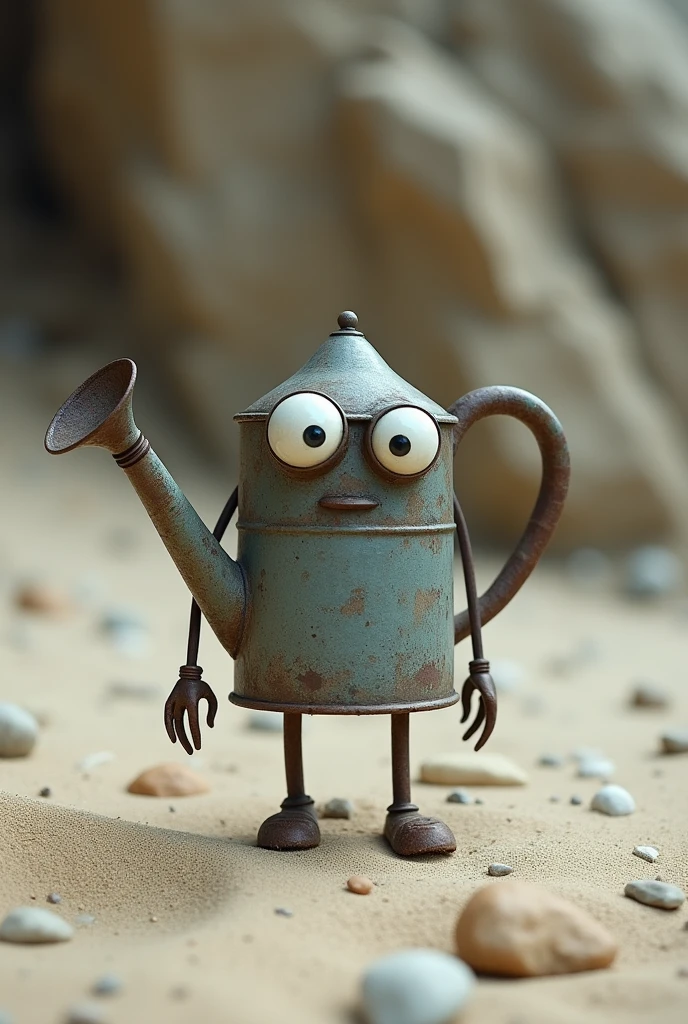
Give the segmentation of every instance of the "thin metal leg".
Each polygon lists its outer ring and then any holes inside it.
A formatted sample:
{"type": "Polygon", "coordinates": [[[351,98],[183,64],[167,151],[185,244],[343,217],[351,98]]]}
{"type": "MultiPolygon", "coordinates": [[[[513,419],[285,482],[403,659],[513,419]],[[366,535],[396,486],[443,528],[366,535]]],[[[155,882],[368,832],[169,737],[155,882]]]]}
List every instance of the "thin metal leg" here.
{"type": "Polygon", "coordinates": [[[288,713],[284,715],[284,751],[287,791],[287,798],[282,804],[282,808],[300,806],[312,802],[310,797],[305,794],[302,748],[302,714],[288,713]]]}
{"type": "Polygon", "coordinates": [[[391,716],[393,804],[387,810],[391,812],[410,811],[417,811],[419,807],[411,802],[410,762],[409,743],[409,713],[396,713],[391,716]]]}

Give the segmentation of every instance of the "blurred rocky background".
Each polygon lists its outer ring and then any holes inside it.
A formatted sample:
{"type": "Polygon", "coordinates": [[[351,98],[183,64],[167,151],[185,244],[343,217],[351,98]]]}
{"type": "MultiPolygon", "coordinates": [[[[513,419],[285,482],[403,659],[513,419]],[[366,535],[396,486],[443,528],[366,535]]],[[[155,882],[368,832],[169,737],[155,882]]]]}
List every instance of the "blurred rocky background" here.
{"type": "MultiPolygon", "coordinates": [[[[396,370],[445,406],[473,387],[506,382],[536,392],[560,415],[571,443],[574,471],[570,501],[557,540],[560,550],[585,546],[625,549],[650,541],[688,546],[688,190],[688,2],[669,0],[121,0],[111,4],[89,0],[3,1],[0,41],[3,92],[0,149],[0,359],[22,362],[30,389],[32,360],[49,364],[57,403],[102,360],[128,354],[139,360],[197,446],[234,478],[237,435],[230,416],[294,372],[333,328],[340,309],[354,308],[369,338],[396,370]]],[[[457,487],[477,538],[500,543],[514,539],[534,499],[539,474],[538,453],[523,427],[499,417],[474,429],[457,458],[457,487]]]]}

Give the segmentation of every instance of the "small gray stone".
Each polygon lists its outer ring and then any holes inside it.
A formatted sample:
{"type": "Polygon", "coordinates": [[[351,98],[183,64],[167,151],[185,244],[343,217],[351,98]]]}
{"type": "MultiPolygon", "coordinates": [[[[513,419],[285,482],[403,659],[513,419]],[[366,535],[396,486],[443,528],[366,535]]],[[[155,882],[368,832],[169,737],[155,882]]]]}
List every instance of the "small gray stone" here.
{"type": "Polygon", "coordinates": [[[90,1002],[86,1002],[72,1006],[64,1019],[65,1024],[104,1024],[105,1018],[103,1010],[99,1004],[90,1002]]]}
{"type": "Polygon", "coordinates": [[[293,917],[293,911],[287,908],[283,907],[277,907],[274,911],[276,915],[289,918],[293,917]]]}
{"type": "Polygon", "coordinates": [[[538,765],[545,767],[561,767],[565,760],[560,755],[552,754],[542,754],[538,760],[538,765]]]}
{"type": "Polygon", "coordinates": [[[635,811],[635,802],[631,794],[621,786],[611,784],[602,787],[593,797],[591,804],[591,809],[611,816],[619,816],[631,814],[635,811]]]}
{"type": "Polygon", "coordinates": [[[321,813],[321,818],[340,819],[351,819],[354,810],[352,802],[344,798],[331,798],[324,806],[321,813]]]}
{"type": "Polygon", "coordinates": [[[682,905],[685,899],[685,893],[676,886],[668,883],[654,880],[640,880],[627,883],[623,893],[628,897],[646,905],[668,910],[676,909],[682,905]]]}
{"type": "Polygon", "coordinates": [[[493,863],[489,865],[487,870],[489,875],[493,877],[503,877],[512,873],[514,868],[505,864],[497,863],[493,863]]]}
{"type": "Polygon", "coordinates": [[[283,732],[283,716],[278,713],[266,711],[252,711],[249,716],[247,723],[247,727],[252,730],[270,732],[283,732]]]}
{"type": "Polygon", "coordinates": [[[0,939],[11,942],[27,944],[34,943],[46,943],[64,941],[72,938],[74,930],[69,924],[53,912],[41,907],[31,906],[23,906],[14,909],[6,916],[0,925],[0,939]]]}
{"type": "Polygon", "coordinates": [[[582,798],[578,795],[575,794],[570,797],[570,803],[575,806],[580,806],[583,802],[582,798]]]}
{"type": "Polygon", "coordinates": [[[456,789],[449,793],[446,799],[447,802],[468,805],[474,802],[472,797],[466,792],[460,789],[456,789]]]}
{"type": "Polygon", "coordinates": [[[634,846],[632,854],[648,862],[653,863],[656,861],[659,855],[659,851],[655,848],[651,846],[634,846]]]}
{"type": "Polygon", "coordinates": [[[671,754],[688,752],[688,729],[679,729],[677,730],[669,730],[663,733],[661,737],[661,747],[663,752],[671,754]]]}
{"type": "Polygon", "coordinates": [[[21,757],[30,754],[34,747],[38,736],[38,723],[32,714],[17,705],[9,703],[0,703],[0,757],[7,758],[21,757]]]}
{"type": "Polygon", "coordinates": [[[48,903],[55,904],[60,904],[62,901],[62,897],[57,892],[53,892],[48,894],[46,898],[48,903]]]}
{"type": "Polygon", "coordinates": [[[599,549],[582,547],[571,552],[565,563],[565,571],[572,583],[587,589],[596,589],[611,582],[613,571],[613,564],[609,556],[599,549]]]}
{"type": "Polygon", "coordinates": [[[52,791],[50,787],[44,785],[39,791],[38,795],[43,798],[50,798],[52,795],[52,791]]]}
{"type": "Polygon", "coordinates": [[[613,775],[615,771],[615,766],[613,762],[604,758],[584,758],[579,761],[577,772],[578,777],[585,778],[596,778],[605,781],[613,775]]]}
{"type": "Polygon", "coordinates": [[[370,1024],[446,1024],[458,1014],[468,1001],[475,983],[474,974],[467,965],[457,958],[446,953],[431,949],[406,949],[380,958],[367,968],[362,981],[362,1002],[365,1015],[370,1024]]]}
{"type": "Polygon", "coordinates": [[[123,982],[116,974],[107,973],[98,978],[95,982],[92,988],[93,994],[99,996],[109,996],[117,994],[123,989],[123,982]]]}
{"type": "Polygon", "coordinates": [[[649,599],[661,597],[674,591],[678,586],[682,577],[682,563],[674,553],[665,547],[649,545],[637,549],[629,555],[626,562],[624,588],[628,595],[637,598],[649,599]]]}
{"type": "Polygon", "coordinates": [[[650,684],[640,684],[635,687],[630,696],[629,703],[634,707],[656,709],[666,708],[670,704],[670,700],[667,694],[662,690],[650,684]]]}

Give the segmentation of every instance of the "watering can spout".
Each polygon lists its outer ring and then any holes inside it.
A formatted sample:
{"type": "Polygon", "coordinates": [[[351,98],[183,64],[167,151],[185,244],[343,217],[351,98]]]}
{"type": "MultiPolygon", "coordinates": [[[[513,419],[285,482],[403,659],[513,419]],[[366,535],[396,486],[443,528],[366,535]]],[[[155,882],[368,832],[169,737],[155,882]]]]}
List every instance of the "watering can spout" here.
{"type": "Polygon", "coordinates": [[[58,455],[85,446],[99,446],[109,451],[129,478],[162,540],[206,618],[225,649],[234,657],[240,642],[246,610],[246,590],[244,574],[239,564],[230,557],[203,523],[136,425],[133,415],[132,400],[137,368],[130,359],[119,359],[100,369],[77,388],[57,412],[46,433],[45,448],[51,454],[58,455]]]}

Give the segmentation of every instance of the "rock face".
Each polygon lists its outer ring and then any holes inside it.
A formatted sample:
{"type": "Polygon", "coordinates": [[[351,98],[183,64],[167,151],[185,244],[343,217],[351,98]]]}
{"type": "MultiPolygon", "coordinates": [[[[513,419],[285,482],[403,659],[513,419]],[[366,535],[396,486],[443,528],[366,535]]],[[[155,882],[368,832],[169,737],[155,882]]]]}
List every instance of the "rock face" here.
{"type": "Polygon", "coordinates": [[[34,716],[24,709],[16,705],[8,703],[0,703],[0,757],[9,758],[27,756],[34,748],[38,735],[38,724],[34,716]]]}
{"type": "Polygon", "coordinates": [[[512,977],[523,977],[570,973],[606,967],[613,962],[618,946],[608,931],[586,912],[558,896],[530,883],[510,880],[486,886],[473,895],[460,915],[456,928],[456,947],[459,956],[477,972],[512,977]]]}
{"type": "Polygon", "coordinates": [[[522,785],[528,782],[528,774],[514,762],[503,755],[487,753],[460,752],[440,755],[427,759],[421,764],[420,781],[427,783],[442,785],[522,785]]]}
{"type": "Polygon", "coordinates": [[[129,793],[159,797],[180,797],[196,795],[208,792],[210,787],[206,780],[184,765],[173,763],[165,763],[150,768],[144,771],[133,780],[127,788],[129,793]]]}
{"type": "MultiPolygon", "coordinates": [[[[45,6],[37,85],[46,143],[88,227],[124,253],[149,333],[164,346],[164,364],[212,446],[236,463],[236,430],[227,430],[226,410],[238,410],[290,374],[333,326],[338,310],[354,305],[372,341],[399,372],[445,405],[472,387],[501,381],[536,392],[557,411],[569,436],[576,470],[558,544],[626,544],[657,535],[684,537],[688,487],[681,438],[664,403],[648,385],[635,347],[639,336],[667,395],[688,414],[688,348],[683,344],[685,232],[682,216],[688,190],[681,121],[688,106],[688,29],[651,0],[471,0],[451,5],[456,52],[450,53],[445,3],[396,0],[303,0],[298,5],[266,2],[140,4],[127,0],[118,4],[53,3],[45,6]],[[570,224],[578,218],[585,224],[585,245],[570,224]],[[607,277],[612,277],[621,301],[610,298],[607,277]]],[[[459,459],[467,511],[484,535],[510,538],[529,510],[540,462],[522,431],[497,419],[462,444],[459,459]]]]}
{"type": "Polygon", "coordinates": [[[464,963],[445,953],[429,949],[409,949],[386,956],[372,964],[367,970],[362,980],[362,1003],[368,1024],[448,1024],[465,1005],[475,984],[473,973],[464,963]]]}

